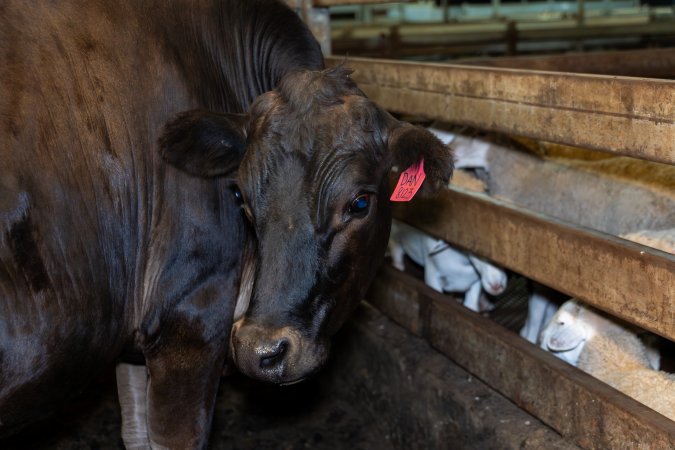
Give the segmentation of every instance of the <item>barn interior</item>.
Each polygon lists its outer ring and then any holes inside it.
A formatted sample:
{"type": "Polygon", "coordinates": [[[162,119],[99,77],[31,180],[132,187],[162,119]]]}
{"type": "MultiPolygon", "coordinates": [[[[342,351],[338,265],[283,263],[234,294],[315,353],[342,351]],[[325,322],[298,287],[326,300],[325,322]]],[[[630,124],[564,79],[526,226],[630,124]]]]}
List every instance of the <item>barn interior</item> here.
{"type": "MultiPolygon", "coordinates": [[[[671,0],[474,0],[468,1],[286,0],[310,26],[322,46],[329,66],[344,63],[354,69],[353,77],[366,94],[398,117],[445,133],[452,146],[466,145],[469,153],[481,151],[482,163],[460,167],[447,191],[436,197],[394,205],[394,217],[458,248],[490,261],[508,273],[508,285],[499,295],[482,294],[487,306],[474,313],[462,305],[463,293],[436,292],[424,283],[424,267],[406,256],[404,273],[392,267],[388,258],[354,318],[337,334],[328,367],[309,381],[288,387],[265,386],[235,373],[222,379],[210,439],[212,449],[518,449],[674,448],[675,421],[518,335],[527,320],[533,282],[550,290],[553,305],[575,297],[640,333],[648,333],[660,355],[660,372],[675,374],[675,2],[671,0]],[[645,230],[662,232],[658,241],[640,238],[645,230]]],[[[94,384],[62,412],[1,443],[4,449],[123,449],[113,369],[94,384]]]]}

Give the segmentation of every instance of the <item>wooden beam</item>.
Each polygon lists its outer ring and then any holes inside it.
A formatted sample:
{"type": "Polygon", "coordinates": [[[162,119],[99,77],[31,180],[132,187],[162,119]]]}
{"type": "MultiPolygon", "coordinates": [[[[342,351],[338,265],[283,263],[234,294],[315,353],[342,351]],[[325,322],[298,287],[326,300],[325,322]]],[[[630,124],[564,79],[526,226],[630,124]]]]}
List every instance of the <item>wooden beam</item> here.
{"type": "Polygon", "coordinates": [[[494,199],[485,195],[450,188],[434,199],[418,199],[405,203],[395,203],[393,207],[394,216],[448,242],[490,259],[527,277],[591,304],[616,316],[675,341],[675,256],[655,249],[637,244],[603,233],[577,226],[494,199]]]}
{"type": "MultiPolygon", "coordinates": [[[[471,125],[475,127],[662,162],[675,164],[675,81],[535,71],[442,64],[423,63],[357,58],[350,58],[347,64],[355,70],[353,78],[366,93],[385,108],[395,112],[419,115],[447,122],[471,125]]],[[[329,65],[342,62],[343,58],[328,58],[329,65]]]]}
{"type": "Polygon", "coordinates": [[[433,291],[421,282],[390,267],[383,267],[375,280],[367,297],[369,302],[416,334],[425,337],[432,345],[492,387],[569,439],[586,449],[626,448],[669,449],[675,441],[675,423],[578,369],[567,364],[486,318],[472,312],[447,297],[433,291]]]}

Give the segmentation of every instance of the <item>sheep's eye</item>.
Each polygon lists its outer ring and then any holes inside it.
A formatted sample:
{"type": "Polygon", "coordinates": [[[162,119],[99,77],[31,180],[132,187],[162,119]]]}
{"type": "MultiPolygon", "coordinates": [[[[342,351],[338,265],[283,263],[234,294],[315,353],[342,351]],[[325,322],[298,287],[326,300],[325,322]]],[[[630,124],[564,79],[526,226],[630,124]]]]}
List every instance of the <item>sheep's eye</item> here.
{"type": "Polygon", "coordinates": [[[349,214],[356,216],[361,216],[365,215],[368,211],[370,204],[370,194],[360,194],[352,201],[349,207],[349,214]]]}

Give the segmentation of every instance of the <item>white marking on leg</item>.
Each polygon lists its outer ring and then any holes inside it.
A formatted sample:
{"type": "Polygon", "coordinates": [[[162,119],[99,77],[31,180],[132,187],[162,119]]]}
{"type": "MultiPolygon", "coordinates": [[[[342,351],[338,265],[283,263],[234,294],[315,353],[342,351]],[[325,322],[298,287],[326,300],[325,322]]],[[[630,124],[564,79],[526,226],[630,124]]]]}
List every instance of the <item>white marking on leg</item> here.
{"type": "Polygon", "coordinates": [[[147,368],[143,366],[120,363],[116,368],[117,387],[122,419],[122,439],[127,450],[146,450],[151,447],[149,439],[147,424],[147,385],[148,381],[147,368]]]}

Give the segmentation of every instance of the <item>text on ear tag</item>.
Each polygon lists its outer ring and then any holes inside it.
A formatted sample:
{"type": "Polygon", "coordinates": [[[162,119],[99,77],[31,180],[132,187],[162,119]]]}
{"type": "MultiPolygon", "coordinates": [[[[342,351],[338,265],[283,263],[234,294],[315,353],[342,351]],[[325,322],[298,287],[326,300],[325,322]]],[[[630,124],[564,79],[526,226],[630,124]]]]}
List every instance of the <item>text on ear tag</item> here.
{"type": "Polygon", "coordinates": [[[412,199],[419,189],[426,176],[423,168],[424,160],[423,158],[419,163],[411,166],[401,173],[400,177],[393,193],[390,199],[392,201],[409,201],[412,199]]]}

